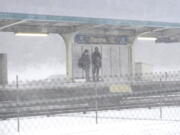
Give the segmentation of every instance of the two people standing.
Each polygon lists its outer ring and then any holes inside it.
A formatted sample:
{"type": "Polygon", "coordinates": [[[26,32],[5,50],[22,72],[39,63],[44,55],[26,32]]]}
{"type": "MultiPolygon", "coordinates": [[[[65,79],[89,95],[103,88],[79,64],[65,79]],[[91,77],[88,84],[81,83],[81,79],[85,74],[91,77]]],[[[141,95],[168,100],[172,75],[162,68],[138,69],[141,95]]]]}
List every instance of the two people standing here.
{"type": "Polygon", "coordinates": [[[90,74],[90,66],[92,63],[92,73],[93,81],[99,81],[99,71],[102,65],[102,61],[101,63],[102,57],[99,51],[98,47],[95,47],[95,51],[92,53],[91,58],[90,60],[90,55],[88,50],[86,49],[82,54],[80,58],[78,63],[79,67],[83,69],[85,71],[86,81],[90,81],[89,72],[90,74]]]}

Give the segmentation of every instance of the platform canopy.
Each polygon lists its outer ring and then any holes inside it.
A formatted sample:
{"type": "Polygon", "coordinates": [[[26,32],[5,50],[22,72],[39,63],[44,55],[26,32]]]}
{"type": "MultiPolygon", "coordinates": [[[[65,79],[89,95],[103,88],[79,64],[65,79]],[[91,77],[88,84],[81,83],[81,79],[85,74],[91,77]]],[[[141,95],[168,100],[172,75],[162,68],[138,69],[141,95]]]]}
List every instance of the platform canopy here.
{"type": "Polygon", "coordinates": [[[180,23],[158,22],[149,21],[127,20],[114,19],[96,18],[81,17],[63,16],[44,15],[34,14],[11,13],[8,13],[0,12],[0,31],[5,32],[12,32],[16,33],[20,32],[29,33],[54,33],[63,34],[76,32],[87,31],[91,31],[108,34],[112,34],[121,35],[125,33],[126,33],[126,35],[135,37],[139,36],[144,37],[153,37],[157,38],[156,42],[166,42],[164,43],[179,42],[180,40],[180,23]]]}

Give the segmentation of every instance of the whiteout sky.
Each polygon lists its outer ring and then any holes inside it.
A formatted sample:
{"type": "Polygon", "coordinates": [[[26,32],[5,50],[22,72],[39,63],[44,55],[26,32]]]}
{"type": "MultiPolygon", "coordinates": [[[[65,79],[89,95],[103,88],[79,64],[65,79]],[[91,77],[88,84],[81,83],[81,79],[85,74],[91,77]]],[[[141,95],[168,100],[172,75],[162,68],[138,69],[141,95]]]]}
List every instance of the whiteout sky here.
{"type": "Polygon", "coordinates": [[[3,53],[7,53],[8,57],[8,75],[10,80],[14,80],[16,75],[18,75],[19,76],[21,80],[43,79],[53,75],[65,74],[66,72],[65,51],[65,46],[64,42],[61,37],[57,34],[51,34],[47,37],[22,37],[16,36],[12,33],[5,33],[1,32],[0,35],[0,52],[3,53]]]}
{"type": "MultiPolygon", "coordinates": [[[[52,75],[61,75],[59,74],[66,75],[66,60],[65,45],[63,40],[60,35],[56,34],[51,34],[47,37],[18,37],[11,33],[6,33],[0,32],[0,53],[7,53],[8,57],[8,76],[10,81],[15,80],[15,76],[18,75],[21,80],[43,79],[48,77],[52,75]]],[[[154,69],[153,70],[158,72],[163,71],[171,71],[176,70],[174,71],[180,70],[180,63],[179,59],[180,55],[180,43],[170,44],[157,44],[152,41],[137,41],[134,45],[133,57],[136,62],[142,62],[148,64],[153,65],[154,69]]]]}
{"type": "Polygon", "coordinates": [[[9,12],[24,12],[29,13],[50,14],[62,15],[77,16],[84,16],[95,17],[116,18],[120,18],[140,20],[150,20],[167,21],[180,22],[179,14],[180,10],[179,6],[180,2],[179,0],[33,0],[29,1],[21,0],[5,0],[7,1],[1,0],[0,11],[9,12]]]}

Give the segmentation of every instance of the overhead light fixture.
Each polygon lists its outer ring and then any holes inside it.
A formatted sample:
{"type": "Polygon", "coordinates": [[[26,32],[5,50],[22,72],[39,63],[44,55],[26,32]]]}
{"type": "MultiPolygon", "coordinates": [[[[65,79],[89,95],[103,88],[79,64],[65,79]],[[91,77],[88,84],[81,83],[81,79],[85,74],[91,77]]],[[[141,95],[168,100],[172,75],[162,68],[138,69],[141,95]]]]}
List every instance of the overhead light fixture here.
{"type": "Polygon", "coordinates": [[[16,36],[25,36],[38,37],[47,37],[49,35],[46,33],[15,33],[16,36]]]}
{"type": "Polygon", "coordinates": [[[155,37],[139,37],[136,39],[141,40],[149,40],[154,41],[158,39],[155,37]]]}

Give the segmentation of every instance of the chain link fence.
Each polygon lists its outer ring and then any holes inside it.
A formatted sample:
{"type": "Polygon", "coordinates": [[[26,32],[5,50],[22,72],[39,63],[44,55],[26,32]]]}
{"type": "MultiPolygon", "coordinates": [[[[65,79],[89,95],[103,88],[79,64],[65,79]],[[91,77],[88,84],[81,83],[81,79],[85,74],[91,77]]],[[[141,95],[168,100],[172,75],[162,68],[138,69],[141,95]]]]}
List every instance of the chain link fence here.
{"type": "Polygon", "coordinates": [[[15,81],[5,86],[1,86],[0,91],[0,131],[1,135],[6,135],[19,134],[26,135],[31,134],[38,135],[81,134],[137,134],[153,135],[154,134],[179,134],[180,116],[179,112],[180,110],[179,104],[180,104],[180,72],[167,72],[165,73],[153,73],[129,75],[123,75],[111,77],[101,77],[98,82],[86,82],[84,78],[75,80],[63,78],[59,79],[31,80],[33,81],[20,81],[17,75],[16,80],[15,81]]]}

